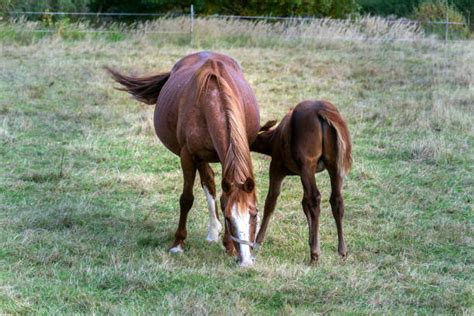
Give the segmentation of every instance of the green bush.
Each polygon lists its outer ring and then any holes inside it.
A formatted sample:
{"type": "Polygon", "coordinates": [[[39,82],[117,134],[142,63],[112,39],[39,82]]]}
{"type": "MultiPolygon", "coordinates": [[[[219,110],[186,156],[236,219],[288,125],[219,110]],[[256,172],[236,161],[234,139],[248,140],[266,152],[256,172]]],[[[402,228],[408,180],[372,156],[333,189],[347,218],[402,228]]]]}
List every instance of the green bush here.
{"type": "Polygon", "coordinates": [[[0,0],[0,8],[3,12],[7,12],[11,10],[20,11],[50,11],[83,12],[88,11],[90,0],[0,0]]]}
{"type": "Polygon", "coordinates": [[[413,18],[424,23],[425,29],[429,32],[440,33],[444,33],[446,28],[445,24],[434,24],[431,22],[445,22],[447,17],[449,22],[453,22],[462,23],[462,24],[449,25],[449,31],[452,36],[467,36],[469,31],[464,17],[453,5],[447,5],[445,1],[439,0],[432,1],[426,1],[421,3],[414,11],[413,18]]]}

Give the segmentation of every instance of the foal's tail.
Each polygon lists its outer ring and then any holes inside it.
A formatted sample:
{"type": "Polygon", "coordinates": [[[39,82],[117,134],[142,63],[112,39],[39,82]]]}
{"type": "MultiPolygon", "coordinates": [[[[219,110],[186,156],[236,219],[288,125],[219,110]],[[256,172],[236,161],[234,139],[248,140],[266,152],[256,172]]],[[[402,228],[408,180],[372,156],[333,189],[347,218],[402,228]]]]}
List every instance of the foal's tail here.
{"type": "Polygon", "coordinates": [[[105,67],[105,68],[116,82],[120,83],[124,88],[118,88],[118,90],[126,91],[135,97],[139,101],[152,105],[156,104],[159,95],[161,90],[168,79],[171,73],[162,73],[155,75],[143,77],[138,77],[128,76],[124,75],[113,69],[109,67],[105,67]]]}
{"type": "Polygon", "coordinates": [[[337,164],[340,176],[344,176],[350,171],[352,164],[352,146],[349,132],[347,124],[339,112],[336,107],[329,102],[325,101],[318,101],[318,115],[324,120],[331,126],[335,129],[337,136],[337,164]]]}

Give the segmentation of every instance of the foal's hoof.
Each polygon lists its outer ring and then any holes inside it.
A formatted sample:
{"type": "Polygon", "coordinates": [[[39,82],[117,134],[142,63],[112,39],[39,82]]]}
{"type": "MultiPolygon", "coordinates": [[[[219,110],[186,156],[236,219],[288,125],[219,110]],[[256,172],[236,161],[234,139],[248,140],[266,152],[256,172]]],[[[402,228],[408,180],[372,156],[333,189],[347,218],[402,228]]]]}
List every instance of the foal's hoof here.
{"type": "Polygon", "coordinates": [[[340,252],[339,250],[339,254],[341,258],[341,259],[345,261],[347,259],[348,255],[348,251],[347,250],[343,252],[340,252]]]}
{"type": "Polygon", "coordinates": [[[169,249],[169,252],[173,254],[182,253],[184,252],[184,250],[181,244],[179,244],[169,249]]]}
{"type": "Polygon", "coordinates": [[[343,247],[339,247],[338,252],[341,258],[344,260],[346,259],[348,255],[348,251],[346,247],[344,245],[343,247]]]}
{"type": "Polygon", "coordinates": [[[320,254],[311,254],[310,265],[316,265],[318,263],[320,256],[320,254]]]}

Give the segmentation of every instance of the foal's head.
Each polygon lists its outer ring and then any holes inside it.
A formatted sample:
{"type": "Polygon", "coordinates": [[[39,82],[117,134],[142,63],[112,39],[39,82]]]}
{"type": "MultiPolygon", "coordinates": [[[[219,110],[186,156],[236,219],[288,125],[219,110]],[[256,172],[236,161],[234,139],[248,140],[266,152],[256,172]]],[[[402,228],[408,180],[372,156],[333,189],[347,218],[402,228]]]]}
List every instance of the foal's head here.
{"type": "Polygon", "coordinates": [[[250,147],[251,151],[252,151],[268,155],[272,155],[273,145],[273,136],[276,129],[275,126],[277,123],[276,119],[271,121],[269,121],[262,126],[261,126],[257,137],[253,143],[250,147]]]}
{"type": "Polygon", "coordinates": [[[235,247],[238,251],[239,257],[239,264],[242,266],[252,266],[255,260],[250,251],[255,241],[257,225],[257,215],[255,185],[254,181],[252,177],[248,177],[243,183],[228,180],[224,178],[222,185],[223,193],[221,202],[224,209],[225,223],[233,241],[235,247]]]}

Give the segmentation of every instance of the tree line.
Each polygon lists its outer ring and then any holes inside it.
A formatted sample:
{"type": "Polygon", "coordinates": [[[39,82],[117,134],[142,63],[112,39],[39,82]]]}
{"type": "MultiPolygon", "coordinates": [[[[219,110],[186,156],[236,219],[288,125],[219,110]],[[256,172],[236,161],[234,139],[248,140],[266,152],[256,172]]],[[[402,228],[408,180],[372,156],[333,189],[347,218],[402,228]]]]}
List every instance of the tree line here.
{"type": "Polygon", "coordinates": [[[451,8],[456,11],[469,21],[474,17],[474,0],[468,0],[257,0],[244,0],[238,1],[230,0],[127,0],[0,0],[0,9],[5,13],[12,10],[19,11],[44,11],[115,12],[150,13],[189,13],[190,5],[193,4],[196,13],[205,15],[220,14],[253,16],[254,15],[277,16],[305,16],[343,18],[359,14],[369,14],[382,16],[413,17],[419,7],[425,3],[430,3],[451,8]]]}

